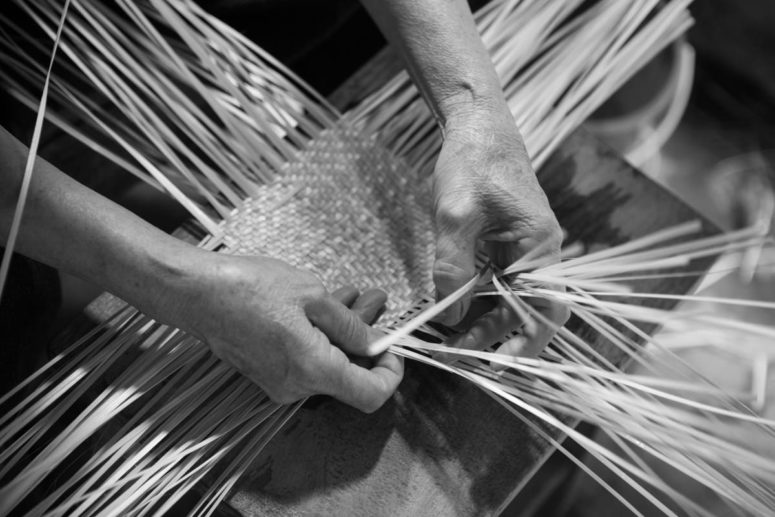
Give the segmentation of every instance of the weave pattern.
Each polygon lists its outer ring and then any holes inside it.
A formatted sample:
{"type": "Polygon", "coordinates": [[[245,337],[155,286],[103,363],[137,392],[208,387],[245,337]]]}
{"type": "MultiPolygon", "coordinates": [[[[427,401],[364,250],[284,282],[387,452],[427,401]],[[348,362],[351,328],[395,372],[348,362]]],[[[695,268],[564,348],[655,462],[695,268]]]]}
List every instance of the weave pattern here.
{"type": "Polygon", "coordinates": [[[375,138],[367,138],[356,130],[341,124],[335,128],[324,131],[293,161],[286,164],[276,182],[260,187],[257,195],[249,199],[222,223],[224,239],[233,253],[263,255],[282,260],[316,274],[330,291],[346,284],[361,288],[378,287],[391,294],[382,321],[393,322],[427,300],[433,292],[431,272],[434,258],[434,230],[432,221],[430,187],[408,165],[382,146],[375,138]]]}

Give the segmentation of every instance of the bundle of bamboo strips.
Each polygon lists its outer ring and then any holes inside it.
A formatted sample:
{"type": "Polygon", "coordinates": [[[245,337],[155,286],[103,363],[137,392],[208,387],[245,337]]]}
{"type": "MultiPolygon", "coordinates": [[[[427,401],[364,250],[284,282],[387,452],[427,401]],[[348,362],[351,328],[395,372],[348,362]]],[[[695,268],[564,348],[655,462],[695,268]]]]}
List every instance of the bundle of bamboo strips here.
{"type": "MultiPolygon", "coordinates": [[[[322,99],[280,66],[277,62],[238,33],[188,2],[118,2],[114,5],[88,1],[73,3],[61,49],[62,55],[52,81],[52,108],[47,117],[55,124],[142,179],[168,190],[212,233],[216,230],[217,222],[253,193],[255,185],[270,181],[296,150],[336,120],[338,114],[322,99]],[[80,118],[80,126],[72,122],[73,110],[80,118]],[[103,96],[94,98],[95,90],[103,96]]],[[[45,72],[31,57],[30,49],[40,49],[40,43],[7,17],[2,19],[3,78],[11,94],[30,107],[36,108],[35,85],[41,84],[45,72]]],[[[50,36],[55,33],[60,5],[53,1],[19,2],[19,6],[50,36]]]]}
{"type": "MultiPolygon", "coordinates": [[[[419,171],[431,164],[439,145],[431,119],[404,75],[399,77],[344,118],[255,46],[189,2],[179,0],[117,1],[115,10],[93,0],[76,1],[62,45],[68,73],[51,79],[54,106],[74,108],[87,122],[87,130],[70,122],[66,112],[50,114],[50,119],[124,167],[175,194],[211,234],[201,246],[234,253],[242,243],[227,231],[255,208],[250,198],[285,192],[273,207],[303,205],[304,179],[287,174],[295,164],[307,164],[316,144],[329,137],[357,132],[377,135],[369,144],[385,157],[387,146],[404,169],[419,171]],[[119,114],[80,89],[86,83],[101,92],[119,114]]],[[[194,514],[210,514],[248,465],[299,406],[274,405],[255,386],[212,357],[204,344],[126,308],[88,335],[0,401],[5,413],[0,422],[0,513],[23,509],[33,514],[162,514],[219,465],[194,514]]],[[[564,453],[571,454],[541,427],[543,423],[560,429],[667,515],[708,513],[661,480],[642,458],[647,455],[685,472],[724,497],[733,508],[763,516],[775,510],[773,462],[716,436],[715,422],[722,417],[748,422],[772,436],[775,423],[756,416],[718,389],[695,382],[628,376],[571,330],[563,328],[540,359],[514,359],[489,351],[461,351],[411,336],[414,330],[443,343],[445,336],[426,322],[464,293],[463,289],[437,304],[411,290],[393,318],[383,324],[393,352],[459,375],[485,390],[564,453]],[[591,420],[615,441],[620,451],[607,450],[573,430],[567,419],[591,420]],[[699,404],[671,392],[677,389],[717,396],[719,405],[699,404]],[[459,359],[454,363],[437,359],[439,351],[459,359]]],[[[525,1],[492,2],[477,17],[532,155],[540,165],[557,144],[648,58],[679,35],[691,23],[683,2],[670,2],[660,10],[656,1],[599,1],[580,11],[581,3],[525,1]],[[589,50],[579,60],[579,45],[589,50]]],[[[540,318],[522,299],[535,296],[568,305],[574,314],[634,362],[647,360],[639,341],[657,343],[638,325],[643,322],[666,326],[687,321],[773,336],[772,328],[642,306],[638,300],[671,296],[631,291],[641,278],[672,274],[698,258],[763,244],[762,228],[696,239],[697,224],[672,228],[620,246],[547,265],[525,257],[504,271],[488,271],[465,287],[480,296],[503,296],[518,313],[540,318]],[[566,294],[544,288],[546,284],[567,286],[566,294]]],[[[8,20],[3,20],[1,59],[20,75],[3,68],[4,79],[15,96],[34,107],[36,103],[27,88],[46,74],[21,49],[35,43],[8,20]]],[[[18,2],[47,31],[54,35],[59,9],[52,0],[18,2]]],[[[640,513],[577,458],[573,458],[635,513],[640,513]]],[[[342,257],[337,256],[327,269],[335,275],[342,257]]],[[[691,378],[691,370],[678,362],[673,366],[691,378]]],[[[412,209],[423,213],[420,199],[412,209]]]]}
{"type": "MultiPolygon", "coordinates": [[[[477,14],[477,22],[501,80],[512,112],[524,136],[527,149],[536,168],[540,168],[560,143],[638,70],[691,26],[692,21],[686,9],[690,1],[671,1],[658,10],[658,1],[618,2],[614,0],[596,2],[579,13],[583,1],[559,2],[532,1],[492,3],[477,14]]],[[[401,73],[344,117],[368,133],[379,133],[384,143],[399,156],[420,169],[432,168],[441,143],[434,119],[406,73],[401,73]]]]}

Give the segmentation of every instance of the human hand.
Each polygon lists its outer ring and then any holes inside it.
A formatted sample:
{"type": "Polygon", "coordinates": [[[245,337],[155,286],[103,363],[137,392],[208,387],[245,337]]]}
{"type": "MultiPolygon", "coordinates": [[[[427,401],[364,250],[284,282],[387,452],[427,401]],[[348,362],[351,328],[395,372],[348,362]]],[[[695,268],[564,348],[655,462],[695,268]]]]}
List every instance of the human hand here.
{"type": "MultiPolygon", "coordinates": [[[[402,379],[402,360],[372,346],[380,333],[363,322],[372,320],[385,300],[384,293],[368,292],[360,296],[348,289],[329,295],[315,276],[270,258],[231,256],[204,251],[168,235],[68,177],[43,160],[37,160],[18,250],[36,259],[101,286],[159,321],[182,329],[208,343],[213,352],[263,388],[274,401],[289,403],[313,394],[327,394],[364,411],[374,411],[388,399],[402,379]],[[368,358],[349,359],[347,353],[368,358]]],[[[16,199],[5,192],[19,192],[28,150],[8,132],[0,127],[0,158],[7,169],[0,176],[0,233],[9,231],[16,199]]]]}
{"type": "MultiPolygon", "coordinates": [[[[481,242],[494,266],[505,268],[530,251],[535,253],[534,259],[545,258],[547,263],[559,261],[562,232],[532,169],[523,141],[510,114],[483,110],[470,112],[447,123],[444,143],[433,174],[434,211],[437,228],[437,241],[434,281],[440,299],[461,287],[475,275],[475,255],[481,242]]],[[[497,352],[515,356],[532,356],[540,352],[569,317],[568,309],[564,305],[548,303],[544,300],[528,302],[544,317],[531,317],[529,321],[519,321],[512,308],[502,299],[493,309],[477,319],[465,332],[452,340],[450,346],[466,348],[485,347],[504,338],[507,332],[522,324],[521,334],[504,343],[497,352]]],[[[441,315],[440,322],[450,326],[459,323],[469,310],[471,297],[469,293],[441,315]]]]}
{"type": "Polygon", "coordinates": [[[209,345],[214,353],[261,387],[273,401],[291,403],[314,394],[328,394],[365,412],[374,412],[393,394],[403,376],[403,362],[398,356],[373,349],[372,344],[381,334],[367,324],[373,321],[384,304],[387,295],[377,289],[360,294],[353,288],[344,288],[330,295],[314,275],[277,260],[264,257],[234,256],[207,253],[198,263],[197,274],[170,291],[183,294],[176,297],[177,309],[172,317],[173,323],[195,335],[209,345]],[[369,366],[361,366],[364,360],[351,361],[347,354],[370,357],[369,366]]]}

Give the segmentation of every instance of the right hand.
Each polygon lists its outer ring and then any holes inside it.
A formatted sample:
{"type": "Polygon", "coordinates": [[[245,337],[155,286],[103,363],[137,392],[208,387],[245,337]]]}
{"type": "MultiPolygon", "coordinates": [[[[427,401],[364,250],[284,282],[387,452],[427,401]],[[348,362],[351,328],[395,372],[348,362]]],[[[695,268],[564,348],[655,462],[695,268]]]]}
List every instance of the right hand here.
{"type": "Polygon", "coordinates": [[[262,388],[273,401],[281,403],[291,403],[311,395],[326,394],[365,412],[374,412],[393,394],[403,375],[403,359],[382,350],[375,350],[371,345],[382,334],[367,324],[375,319],[386,298],[384,292],[373,290],[360,294],[353,288],[344,288],[330,295],[314,275],[274,259],[255,256],[235,256],[206,253],[197,261],[196,274],[178,276],[159,305],[175,308],[168,321],[205,341],[217,356],[231,365],[262,388]],[[370,365],[360,366],[347,355],[371,357],[370,365]]]}
{"type": "MultiPolygon", "coordinates": [[[[439,298],[444,298],[464,285],[476,275],[475,258],[478,247],[482,244],[493,266],[504,269],[530,252],[548,264],[559,261],[562,238],[561,228],[534,173],[523,142],[513,118],[504,104],[501,109],[464,110],[448,121],[444,141],[433,175],[433,187],[437,233],[436,261],[434,267],[434,280],[439,298]]],[[[504,338],[511,329],[519,328],[518,334],[500,345],[496,352],[517,357],[538,355],[569,317],[569,308],[559,303],[527,298],[534,311],[523,322],[505,300],[500,300],[494,308],[468,325],[464,332],[447,341],[448,346],[470,349],[483,349],[504,338]]],[[[457,325],[469,310],[471,297],[469,292],[438,318],[448,326],[457,325]]]]}

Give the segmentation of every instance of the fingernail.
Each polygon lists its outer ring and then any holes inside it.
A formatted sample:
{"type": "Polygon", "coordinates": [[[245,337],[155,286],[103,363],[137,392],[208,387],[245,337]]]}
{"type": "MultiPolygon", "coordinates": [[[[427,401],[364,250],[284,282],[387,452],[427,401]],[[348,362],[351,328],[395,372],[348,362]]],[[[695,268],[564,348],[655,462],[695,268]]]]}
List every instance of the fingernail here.
{"type": "Polygon", "coordinates": [[[472,350],[478,348],[478,343],[476,339],[472,336],[469,335],[462,339],[458,347],[463,349],[472,350]]]}
{"type": "Polygon", "coordinates": [[[527,345],[527,337],[522,335],[512,338],[500,348],[507,348],[502,353],[517,357],[522,355],[527,345]]]}
{"type": "Polygon", "coordinates": [[[538,323],[534,317],[530,317],[527,321],[525,321],[523,326],[522,331],[525,335],[529,335],[532,336],[536,334],[538,329],[538,323]]]}

